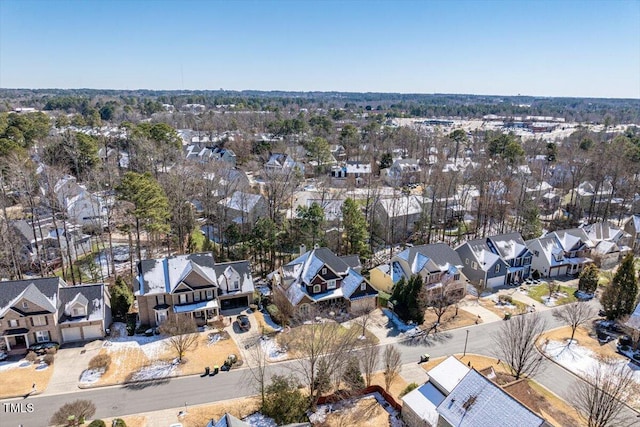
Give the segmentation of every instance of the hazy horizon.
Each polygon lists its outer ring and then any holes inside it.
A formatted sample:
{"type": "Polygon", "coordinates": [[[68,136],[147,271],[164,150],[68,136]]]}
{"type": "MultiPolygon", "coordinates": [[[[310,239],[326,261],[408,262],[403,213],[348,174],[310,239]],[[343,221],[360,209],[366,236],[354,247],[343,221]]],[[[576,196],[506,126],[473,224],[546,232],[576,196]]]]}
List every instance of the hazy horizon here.
{"type": "Polygon", "coordinates": [[[272,1],[203,2],[197,1],[64,1],[4,0],[0,2],[0,87],[8,89],[193,90],[384,93],[636,99],[640,98],[640,0],[588,1],[371,1],[320,2],[272,1]]]}

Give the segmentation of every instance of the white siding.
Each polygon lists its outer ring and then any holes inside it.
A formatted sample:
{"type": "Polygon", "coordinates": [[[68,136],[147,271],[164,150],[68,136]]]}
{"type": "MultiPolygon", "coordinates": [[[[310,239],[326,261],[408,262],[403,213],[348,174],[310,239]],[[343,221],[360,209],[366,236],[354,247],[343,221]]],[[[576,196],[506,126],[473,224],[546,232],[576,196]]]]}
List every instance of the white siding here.
{"type": "Polygon", "coordinates": [[[80,341],[82,340],[81,329],[80,327],[76,327],[72,328],[65,328],[61,330],[62,332],[62,337],[64,342],[80,341]]]}
{"type": "Polygon", "coordinates": [[[82,330],[84,337],[85,340],[98,338],[102,338],[103,335],[101,326],[99,325],[91,325],[89,326],[84,326],[83,325],[82,330]]]}

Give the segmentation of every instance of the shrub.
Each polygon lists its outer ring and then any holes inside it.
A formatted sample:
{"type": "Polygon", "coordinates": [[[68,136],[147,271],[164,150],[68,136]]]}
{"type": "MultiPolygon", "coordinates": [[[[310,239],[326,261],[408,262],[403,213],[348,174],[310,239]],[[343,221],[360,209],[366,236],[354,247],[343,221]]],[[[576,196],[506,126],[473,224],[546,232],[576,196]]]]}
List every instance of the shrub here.
{"type": "Polygon", "coordinates": [[[57,352],[57,347],[53,347],[45,349],[45,353],[48,354],[56,354],[57,352]]]}
{"type": "Polygon", "coordinates": [[[120,418],[115,418],[112,423],[112,427],[126,427],[126,425],[125,421],[120,418]]]}
{"type": "Polygon", "coordinates": [[[387,307],[388,305],[389,300],[391,296],[391,295],[381,291],[379,291],[378,299],[378,303],[380,307],[387,307]]]}
{"type": "Polygon", "coordinates": [[[99,354],[91,359],[89,363],[89,369],[103,369],[107,371],[111,363],[111,358],[109,355],[105,354],[99,354]]]}
{"type": "Polygon", "coordinates": [[[46,354],[43,359],[43,360],[46,364],[50,366],[53,365],[54,361],[55,358],[53,354],[46,354]]]}
{"type": "Polygon", "coordinates": [[[266,397],[262,409],[263,414],[274,419],[278,425],[302,422],[306,420],[305,411],[308,406],[307,398],[300,391],[298,382],[292,377],[287,377],[275,375],[271,378],[271,382],[266,389],[266,397]]]}
{"type": "Polygon", "coordinates": [[[32,363],[36,362],[38,359],[38,357],[35,352],[31,351],[29,351],[25,357],[26,360],[32,363]]]}
{"type": "Polygon", "coordinates": [[[106,427],[106,425],[104,421],[99,419],[91,422],[88,426],[89,427],[106,427]]]}
{"type": "Polygon", "coordinates": [[[94,404],[88,400],[78,400],[64,404],[59,410],[55,412],[50,421],[50,424],[57,425],[69,425],[70,421],[76,425],[83,424],[85,419],[94,416],[96,408],[94,404]]]}
{"type": "Polygon", "coordinates": [[[498,299],[499,303],[504,304],[511,304],[513,303],[513,299],[511,296],[507,295],[500,295],[498,299]]]}
{"type": "Polygon", "coordinates": [[[539,271],[538,270],[534,270],[531,275],[533,279],[537,280],[540,279],[541,276],[539,271]]]}
{"type": "Polygon", "coordinates": [[[275,304],[270,304],[267,306],[267,310],[273,321],[279,322],[280,316],[280,312],[278,308],[275,304]]]}
{"type": "Polygon", "coordinates": [[[258,308],[257,304],[250,304],[249,307],[250,308],[252,312],[256,312],[258,308]]]}
{"type": "Polygon", "coordinates": [[[405,388],[399,395],[400,398],[417,388],[420,386],[417,383],[413,382],[413,383],[408,384],[405,388]]]}
{"type": "Polygon", "coordinates": [[[640,354],[634,354],[633,357],[634,360],[640,360],[640,354]]]}
{"type": "Polygon", "coordinates": [[[620,345],[620,350],[623,351],[627,351],[631,348],[630,347],[626,345],[622,345],[621,347],[620,345]]]}

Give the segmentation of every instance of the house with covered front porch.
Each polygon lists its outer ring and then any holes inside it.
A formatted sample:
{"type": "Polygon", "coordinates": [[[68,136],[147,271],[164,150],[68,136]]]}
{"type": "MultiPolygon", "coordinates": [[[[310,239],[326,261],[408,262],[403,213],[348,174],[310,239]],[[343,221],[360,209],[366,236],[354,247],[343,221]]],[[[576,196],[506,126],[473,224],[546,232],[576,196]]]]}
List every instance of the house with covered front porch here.
{"type": "Polygon", "coordinates": [[[329,248],[317,247],[305,253],[270,274],[273,292],[282,295],[292,307],[304,313],[313,305],[318,307],[349,312],[359,311],[368,308],[372,309],[376,307],[378,292],[359,272],[360,264],[357,256],[348,256],[338,257],[329,248]]]}
{"type": "Polygon", "coordinates": [[[159,325],[171,315],[185,314],[194,318],[197,324],[203,325],[221,315],[247,308],[252,301],[254,288],[248,260],[223,263],[216,263],[211,253],[196,254],[182,255],[165,258],[144,260],[138,263],[138,274],[134,282],[134,291],[138,304],[139,319],[141,324],[155,326],[159,325]]]}

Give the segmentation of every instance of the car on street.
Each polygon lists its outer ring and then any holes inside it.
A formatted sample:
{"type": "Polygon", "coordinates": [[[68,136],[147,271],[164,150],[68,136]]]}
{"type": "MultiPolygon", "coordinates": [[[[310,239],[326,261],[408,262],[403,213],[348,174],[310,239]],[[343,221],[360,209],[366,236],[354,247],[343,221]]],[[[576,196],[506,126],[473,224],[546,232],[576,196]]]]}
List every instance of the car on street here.
{"type": "Polygon", "coordinates": [[[247,315],[238,315],[236,319],[237,322],[240,329],[245,331],[249,330],[251,326],[250,321],[247,315]]]}

